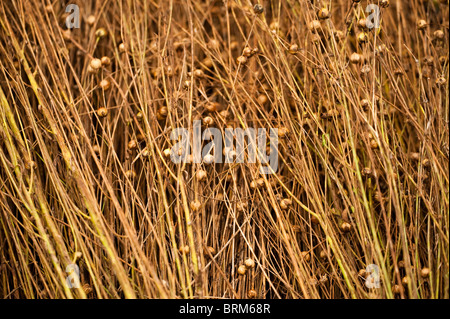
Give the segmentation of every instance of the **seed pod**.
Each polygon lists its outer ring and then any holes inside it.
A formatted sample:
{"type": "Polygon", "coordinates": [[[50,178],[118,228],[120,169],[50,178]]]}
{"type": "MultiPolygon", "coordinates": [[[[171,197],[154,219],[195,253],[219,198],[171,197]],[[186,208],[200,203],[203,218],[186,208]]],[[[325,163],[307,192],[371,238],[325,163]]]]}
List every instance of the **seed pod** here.
{"type": "Polygon", "coordinates": [[[310,252],[304,251],[300,253],[302,254],[301,255],[303,259],[307,262],[310,261],[311,257],[309,253],[310,252]]]}
{"type": "Polygon", "coordinates": [[[326,259],[328,256],[327,252],[325,250],[321,250],[319,255],[321,259],[326,259]]]}
{"type": "Polygon", "coordinates": [[[144,158],[148,158],[150,155],[150,154],[149,150],[145,148],[142,152],[141,154],[144,158]]]}
{"type": "Polygon", "coordinates": [[[362,99],[360,103],[361,103],[361,108],[362,106],[363,110],[368,110],[368,109],[370,105],[370,101],[367,99],[362,99]]]}
{"type": "Polygon", "coordinates": [[[199,69],[195,69],[197,70],[194,70],[193,74],[194,76],[195,77],[200,79],[204,77],[204,74],[203,70],[199,69]]]}
{"type": "Polygon", "coordinates": [[[357,39],[359,43],[366,43],[368,40],[368,34],[365,32],[360,32],[358,35],[357,39]]]}
{"type": "Polygon", "coordinates": [[[102,28],[98,28],[100,29],[97,29],[95,33],[96,37],[101,38],[106,37],[108,33],[106,30],[107,29],[102,28]]]}
{"type": "Polygon", "coordinates": [[[197,200],[195,200],[191,202],[190,205],[191,210],[195,212],[196,211],[198,211],[201,207],[201,203],[197,200]]]}
{"type": "Polygon", "coordinates": [[[138,144],[136,140],[133,139],[129,141],[128,145],[128,149],[133,150],[137,148],[138,144]]]}
{"type": "Polygon", "coordinates": [[[168,147],[167,149],[164,149],[163,154],[165,157],[169,157],[171,153],[171,151],[168,147]]]}
{"type": "Polygon", "coordinates": [[[373,173],[372,169],[368,167],[366,167],[361,170],[361,175],[365,177],[368,177],[372,175],[373,173]]]}
{"type": "Polygon", "coordinates": [[[136,173],[132,170],[128,170],[125,174],[125,176],[129,179],[134,179],[136,177],[136,173]]]}
{"type": "Polygon", "coordinates": [[[93,70],[97,70],[101,68],[102,66],[102,61],[99,59],[95,58],[93,59],[92,59],[89,65],[93,70]]]}
{"type": "Polygon", "coordinates": [[[318,31],[321,27],[320,21],[316,20],[314,20],[310,22],[308,28],[309,26],[309,30],[314,33],[318,31]]]}
{"type": "Polygon", "coordinates": [[[373,140],[370,140],[370,145],[371,149],[378,149],[379,147],[379,146],[376,140],[375,139],[371,139],[373,140]]]}
{"type": "Polygon", "coordinates": [[[160,116],[165,118],[166,116],[167,118],[168,112],[168,108],[165,106],[160,107],[158,110],[158,114],[159,112],[160,116]]]}
{"type": "Polygon", "coordinates": [[[190,251],[190,247],[187,245],[183,246],[179,248],[180,253],[188,254],[190,251]]]}
{"type": "Polygon", "coordinates": [[[395,284],[397,285],[394,285],[392,290],[394,294],[401,294],[402,290],[403,292],[403,287],[400,287],[402,286],[395,284]]]}
{"type": "Polygon", "coordinates": [[[210,164],[214,162],[214,156],[210,154],[208,154],[203,157],[203,162],[206,164],[210,164]]]}
{"type": "Polygon", "coordinates": [[[202,62],[202,66],[207,69],[209,69],[213,67],[213,62],[210,57],[206,57],[202,62]]]}
{"type": "Polygon", "coordinates": [[[93,146],[93,150],[96,155],[99,155],[101,151],[100,146],[96,144],[94,145],[93,146]]]}
{"type": "Polygon", "coordinates": [[[70,40],[71,38],[71,30],[69,29],[64,30],[62,32],[62,36],[64,40],[70,40]]]}
{"type": "Polygon", "coordinates": [[[394,75],[396,76],[400,76],[404,75],[404,73],[402,69],[400,68],[398,68],[394,70],[394,75]]]}
{"type": "Polygon", "coordinates": [[[104,91],[106,91],[110,89],[111,85],[110,81],[106,79],[104,79],[100,82],[99,87],[104,91]]]}
{"type": "Polygon", "coordinates": [[[262,94],[258,96],[257,100],[259,104],[263,105],[267,103],[268,101],[268,99],[266,95],[264,94],[262,94]]]}
{"type": "Polygon", "coordinates": [[[108,112],[108,110],[104,107],[100,107],[102,108],[97,109],[97,115],[102,118],[107,116],[108,112]]]}
{"type": "Polygon", "coordinates": [[[214,124],[214,120],[211,116],[207,116],[203,118],[203,124],[207,126],[210,126],[214,124]]]}
{"type": "Polygon", "coordinates": [[[247,294],[247,296],[249,299],[253,299],[257,297],[257,293],[254,289],[250,289],[247,294]]]}
{"type": "Polygon", "coordinates": [[[293,55],[297,53],[299,48],[297,44],[292,44],[289,48],[288,52],[291,54],[293,54],[293,55]]]}
{"type": "Polygon", "coordinates": [[[341,30],[337,30],[333,32],[334,39],[339,42],[340,41],[344,38],[344,34],[341,30]]]}
{"type": "Polygon", "coordinates": [[[433,34],[434,38],[440,40],[444,39],[445,35],[445,33],[441,30],[436,30],[433,34]]]}
{"type": "Polygon", "coordinates": [[[389,7],[390,3],[390,1],[388,0],[382,0],[380,1],[380,5],[382,8],[386,8],[389,7]]]}
{"type": "Polygon", "coordinates": [[[244,263],[245,267],[249,269],[253,268],[255,265],[255,261],[254,263],[253,259],[249,258],[245,260],[244,263]]]}
{"type": "Polygon", "coordinates": [[[318,18],[322,20],[328,19],[330,17],[330,13],[328,9],[327,8],[323,8],[319,10],[317,14],[318,18]]]}
{"type": "Polygon", "coordinates": [[[89,26],[93,26],[96,20],[96,19],[94,15],[90,15],[86,18],[86,22],[89,26]]]}
{"type": "Polygon", "coordinates": [[[246,57],[251,57],[253,54],[253,50],[249,47],[245,47],[247,48],[244,48],[242,55],[246,57]]]}
{"type": "Polygon", "coordinates": [[[426,20],[421,19],[417,22],[417,26],[418,30],[423,30],[427,28],[427,24],[426,20]]]}
{"type": "Polygon", "coordinates": [[[361,19],[359,19],[357,23],[357,25],[360,29],[365,30],[367,30],[368,29],[367,24],[367,19],[363,18],[361,19]]]}
{"type": "Polygon", "coordinates": [[[259,14],[263,13],[264,9],[262,5],[260,4],[255,4],[253,8],[253,10],[255,14],[259,14]]]}
{"type": "Polygon", "coordinates": [[[211,39],[208,44],[208,47],[211,49],[215,50],[219,50],[220,46],[220,42],[219,41],[215,39],[211,39]]]}
{"type": "Polygon", "coordinates": [[[361,62],[362,58],[362,57],[359,53],[355,52],[350,56],[350,62],[354,64],[357,64],[361,62]]]}
{"type": "Polygon", "coordinates": [[[425,267],[421,269],[421,276],[422,278],[426,278],[429,277],[430,271],[430,269],[426,267],[425,267]]]}
{"type": "Polygon", "coordinates": [[[420,158],[420,154],[417,152],[412,152],[408,154],[408,156],[411,160],[418,161],[420,158]]]}
{"type": "Polygon", "coordinates": [[[236,205],[237,210],[240,212],[244,212],[247,208],[248,206],[246,202],[238,202],[236,205]]]}
{"type": "Polygon", "coordinates": [[[244,276],[246,274],[247,270],[248,269],[244,266],[246,265],[240,265],[237,270],[238,274],[242,276],[244,276]]]}
{"type": "Polygon", "coordinates": [[[213,257],[216,253],[216,251],[214,247],[210,246],[209,246],[207,247],[206,247],[204,251],[205,253],[205,255],[209,256],[209,254],[213,255],[213,257]]]}
{"type": "Polygon", "coordinates": [[[365,269],[360,269],[358,273],[358,276],[365,279],[365,277],[366,279],[368,275],[365,269]]]}
{"type": "Polygon", "coordinates": [[[109,66],[111,62],[110,58],[106,56],[103,56],[101,59],[101,64],[104,66],[109,66]]]}
{"type": "Polygon", "coordinates": [[[214,112],[217,111],[217,110],[220,106],[221,105],[217,102],[210,102],[205,105],[205,109],[210,112],[214,112]]]}
{"type": "Polygon", "coordinates": [[[282,126],[278,128],[278,136],[281,138],[283,138],[287,136],[288,133],[289,135],[289,129],[283,126],[282,126]]]}
{"type": "Polygon", "coordinates": [[[196,178],[199,182],[205,180],[207,176],[207,175],[206,171],[202,170],[200,170],[196,172],[196,178]]]}
{"type": "Polygon", "coordinates": [[[126,50],[126,46],[123,42],[121,43],[120,43],[118,47],[119,53],[124,53],[126,50]]]}
{"type": "Polygon", "coordinates": [[[340,225],[341,230],[346,233],[347,231],[348,233],[351,229],[351,224],[350,224],[346,222],[342,222],[340,225]]]}
{"type": "Polygon", "coordinates": [[[190,89],[191,85],[191,81],[187,80],[185,82],[184,80],[183,88],[186,90],[190,89]]]}
{"type": "Polygon", "coordinates": [[[439,77],[435,82],[438,87],[443,87],[445,85],[446,81],[447,80],[443,77],[439,77]]]}
{"type": "Polygon", "coordinates": [[[282,199],[280,203],[280,207],[281,209],[286,210],[292,205],[292,201],[290,199],[284,198],[286,199],[282,199]]]}
{"type": "Polygon", "coordinates": [[[409,282],[409,278],[406,276],[402,278],[402,284],[403,286],[407,286],[409,282]]]}
{"type": "Polygon", "coordinates": [[[87,284],[83,284],[82,288],[85,294],[88,295],[94,290],[90,287],[90,285],[86,283],[87,284]]]}
{"type": "Polygon", "coordinates": [[[312,215],[309,217],[311,218],[311,222],[314,224],[319,224],[319,220],[316,216],[312,215]]]}
{"type": "Polygon", "coordinates": [[[238,64],[246,64],[247,62],[247,57],[243,56],[239,56],[236,61],[237,61],[238,64]]]}

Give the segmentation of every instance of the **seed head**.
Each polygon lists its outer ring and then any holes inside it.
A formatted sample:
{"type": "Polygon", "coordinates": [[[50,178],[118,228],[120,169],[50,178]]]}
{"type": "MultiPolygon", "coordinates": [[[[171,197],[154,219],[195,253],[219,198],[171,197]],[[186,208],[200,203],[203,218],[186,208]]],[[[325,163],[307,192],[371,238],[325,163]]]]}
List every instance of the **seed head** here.
{"type": "Polygon", "coordinates": [[[96,19],[94,15],[90,15],[86,18],[86,22],[89,26],[93,26],[96,20],[96,19]]]}
{"type": "Polygon", "coordinates": [[[190,251],[190,249],[188,245],[187,245],[180,247],[179,250],[181,253],[188,254],[190,251]]]}
{"type": "Polygon", "coordinates": [[[433,35],[434,35],[434,38],[440,40],[444,39],[445,35],[445,33],[441,30],[436,30],[433,35]]]}
{"type": "Polygon", "coordinates": [[[109,66],[111,62],[110,58],[106,56],[103,56],[101,59],[101,64],[104,66],[109,66]]]}
{"type": "Polygon", "coordinates": [[[125,176],[129,179],[134,179],[136,177],[136,173],[132,170],[128,170],[125,174],[125,176]]]}
{"type": "Polygon", "coordinates": [[[289,48],[288,52],[291,54],[293,54],[293,55],[297,53],[299,48],[297,44],[292,44],[289,48]]]}
{"type": "Polygon", "coordinates": [[[242,55],[243,56],[239,56],[236,61],[237,61],[238,64],[246,64],[247,62],[247,57],[242,55]]]}
{"type": "Polygon", "coordinates": [[[328,19],[330,17],[330,13],[328,9],[327,8],[323,8],[319,10],[317,14],[318,18],[322,20],[328,19]]]}
{"type": "Polygon", "coordinates": [[[260,14],[264,12],[264,9],[262,5],[260,4],[255,4],[253,8],[254,13],[256,14],[260,14]]]}
{"type": "Polygon", "coordinates": [[[388,0],[382,0],[380,1],[380,5],[382,8],[386,8],[389,7],[390,3],[390,1],[388,0]]]}
{"type": "Polygon", "coordinates": [[[202,170],[200,170],[196,172],[196,178],[198,181],[202,181],[206,179],[207,175],[206,171],[202,170]]]}
{"type": "Polygon", "coordinates": [[[104,79],[100,82],[99,87],[104,91],[106,91],[110,89],[111,85],[110,81],[106,79],[104,79]]]}
{"type": "Polygon", "coordinates": [[[246,274],[247,270],[248,269],[244,266],[246,265],[240,265],[237,270],[238,274],[242,276],[244,276],[246,274]]]}
{"type": "Polygon", "coordinates": [[[106,37],[108,33],[105,28],[101,28],[97,29],[95,33],[96,37],[101,38],[106,37]]]}
{"type": "Polygon", "coordinates": [[[108,112],[108,110],[104,107],[100,107],[102,108],[97,109],[97,115],[102,118],[107,116],[108,112]]]}
{"type": "Polygon", "coordinates": [[[351,229],[351,224],[350,224],[346,222],[342,222],[340,226],[340,227],[343,232],[349,232],[351,229]]]}
{"type": "Polygon", "coordinates": [[[428,277],[430,273],[430,269],[426,267],[425,267],[421,269],[421,276],[422,278],[426,278],[428,277]]]}
{"type": "Polygon", "coordinates": [[[126,46],[123,42],[121,43],[120,43],[118,47],[119,53],[124,53],[126,50],[126,46]]]}
{"type": "Polygon", "coordinates": [[[191,202],[190,205],[191,210],[195,212],[196,211],[198,211],[201,207],[201,203],[197,200],[195,200],[191,202]]]}
{"type": "Polygon", "coordinates": [[[368,40],[368,34],[365,32],[360,32],[358,35],[357,39],[359,43],[366,43],[368,40]]]}
{"type": "Polygon", "coordinates": [[[362,58],[361,54],[360,54],[356,52],[354,52],[350,57],[350,62],[354,64],[357,64],[361,62],[362,58]]]}
{"type": "Polygon", "coordinates": [[[421,19],[417,22],[417,26],[418,30],[423,30],[427,28],[427,24],[426,20],[421,19]]]}
{"type": "Polygon", "coordinates": [[[249,258],[245,260],[244,263],[245,267],[248,269],[250,269],[254,267],[255,265],[255,261],[254,263],[253,259],[249,258]]]}
{"type": "Polygon", "coordinates": [[[94,70],[97,70],[101,68],[102,66],[102,61],[99,59],[95,58],[93,59],[92,59],[89,66],[94,70]]]}
{"type": "Polygon", "coordinates": [[[318,31],[319,29],[320,31],[321,26],[320,21],[316,20],[314,20],[309,23],[309,30],[314,33],[318,31]]]}
{"type": "Polygon", "coordinates": [[[286,199],[282,199],[280,203],[280,207],[281,209],[286,210],[292,205],[292,201],[290,199],[284,198],[286,199]]]}
{"type": "Polygon", "coordinates": [[[221,105],[217,102],[210,102],[205,105],[205,109],[210,112],[214,112],[217,111],[217,110],[220,106],[221,105]]]}
{"type": "Polygon", "coordinates": [[[253,299],[257,297],[257,293],[254,289],[250,289],[247,294],[247,296],[249,299],[253,299]]]}
{"type": "Polygon", "coordinates": [[[171,153],[171,151],[168,147],[167,149],[164,149],[163,154],[165,157],[169,157],[171,153]]]}

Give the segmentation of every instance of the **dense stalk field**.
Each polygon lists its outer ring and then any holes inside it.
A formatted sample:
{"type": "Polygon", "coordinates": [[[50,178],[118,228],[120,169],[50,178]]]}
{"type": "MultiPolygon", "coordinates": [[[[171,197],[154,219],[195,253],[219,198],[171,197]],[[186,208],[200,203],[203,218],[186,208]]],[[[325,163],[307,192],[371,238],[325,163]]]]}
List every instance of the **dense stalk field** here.
{"type": "Polygon", "coordinates": [[[448,0],[278,0],[102,0],[0,0],[0,297],[8,299],[27,298],[315,298],[379,298],[426,299],[449,298],[449,11],[448,0]],[[182,127],[192,133],[195,121],[201,121],[201,131],[214,127],[224,136],[226,129],[277,129],[278,137],[265,143],[263,150],[277,152],[276,170],[262,174],[263,161],[249,161],[250,136],[245,138],[244,162],[211,162],[212,156],[240,156],[238,147],[222,148],[215,144],[211,154],[196,161],[192,155],[175,164],[172,155],[182,155],[183,149],[172,149],[171,131],[182,127]],[[68,4],[75,4],[80,12],[67,10],[68,4]]]}

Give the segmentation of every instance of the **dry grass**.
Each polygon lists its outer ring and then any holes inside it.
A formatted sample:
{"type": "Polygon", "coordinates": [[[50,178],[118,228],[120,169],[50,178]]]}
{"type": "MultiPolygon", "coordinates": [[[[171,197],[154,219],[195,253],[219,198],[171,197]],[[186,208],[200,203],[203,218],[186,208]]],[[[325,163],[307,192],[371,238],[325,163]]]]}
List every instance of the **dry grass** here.
{"type": "Polygon", "coordinates": [[[69,1],[81,6],[81,29],[65,30],[65,1],[0,0],[0,297],[12,298],[248,298],[449,298],[449,186],[448,1],[391,0],[389,8],[382,8],[382,29],[367,31],[368,42],[358,44],[360,20],[369,1],[263,1],[264,13],[255,14],[249,1],[152,0],[69,1]],[[163,151],[171,147],[170,128],[192,126],[193,120],[210,116],[216,128],[279,127],[289,132],[279,143],[279,169],[275,175],[258,175],[258,164],[173,164],[163,151]],[[67,265],[75,262],[80,268],[82,289],[69,289],[65,282],[67,265]],[[381,288],[367,289],[364,270],[370,263],[380,267],[381,288]],[[332,17],[321,21],[315,33],[309,27],[321,7],[329,7],[332,17]],[[111,63],[92,74],[89,69],[92,58],[110,57],[111,63]],[[235,62],[247,47],[260,49],[243,64],[235,62]],[[256,266],[239,275],[238,268],[250,257],[256,266]],[[361,54],[359,63],[349,62],[354,52],[361,54]],[[199,169],[207,172],[201,182],[195,177],[199,169]],[[207,111],[212,102],[217,102],[218,111],[207,111]],[[99,38],[98,28],[104,28],[108,35],[99,38]],[[95,16],[92,26],[85,22],[90,14],[95,16]],[[421,18],[427,23],[423,29],[416,26],[421,18]]]}

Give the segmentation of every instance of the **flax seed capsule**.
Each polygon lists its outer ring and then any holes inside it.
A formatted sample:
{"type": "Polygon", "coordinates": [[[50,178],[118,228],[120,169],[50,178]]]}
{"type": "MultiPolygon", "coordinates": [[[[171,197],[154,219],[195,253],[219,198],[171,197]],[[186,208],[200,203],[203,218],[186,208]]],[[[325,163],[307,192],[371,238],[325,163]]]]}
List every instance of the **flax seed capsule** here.
{"type": "Polygon", "coordinates": [[[254,267],[255,265],[255,261],[254,263],[253,259],[249,258],[245,260],[244,263],[245,267],[248,269],[250,269],[254,267]]]}
{"type": "Polygon", "coordinates": [[[240,265],[237,270],[238,274],[242,276],[244,276],[246,274],[247,270],[248,269],[244,266],[246,265],[240,265]]]}
{"type": "Polygon", "coordinates": [[[191,202],[190,205],[191,210],[195,212],[196,211],[198,211],[201,207],[201,203],[197,200],[195,200],[191,202]]]}
{"type": "Polygon", "coordinates": [[[104,107],[102,107],[97,110],[97,115],[100,117],[106,117],[108,113],[108,110],[104,107]]]}

